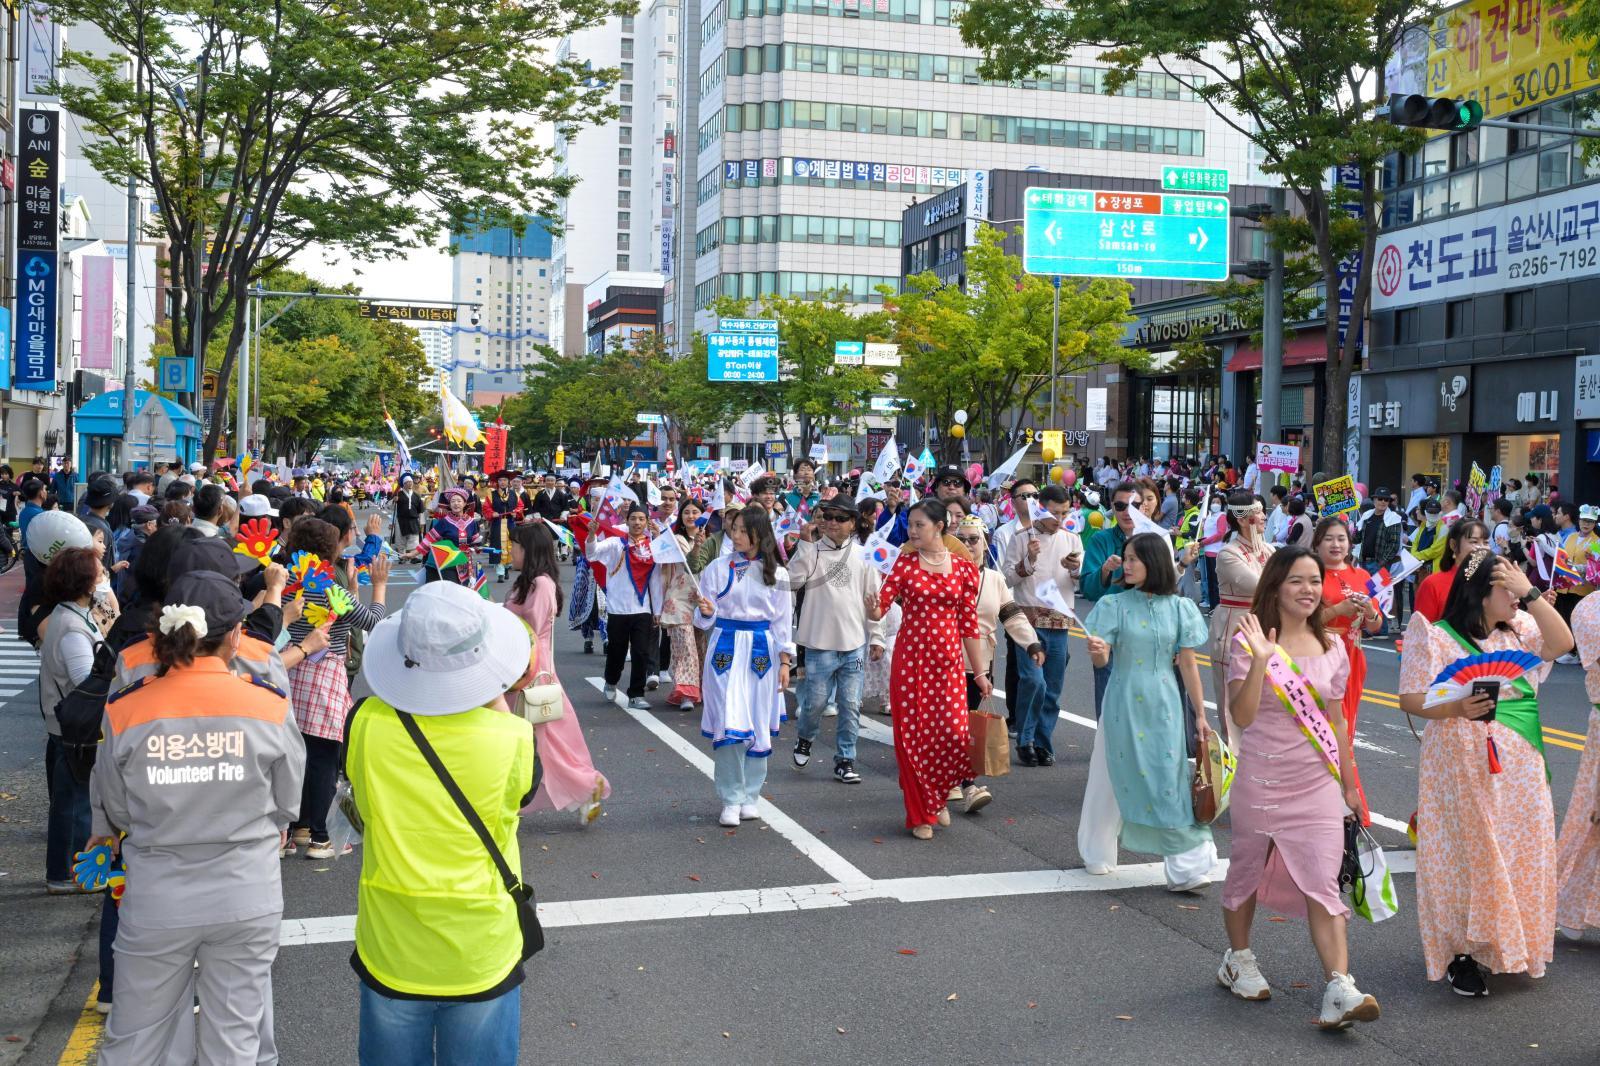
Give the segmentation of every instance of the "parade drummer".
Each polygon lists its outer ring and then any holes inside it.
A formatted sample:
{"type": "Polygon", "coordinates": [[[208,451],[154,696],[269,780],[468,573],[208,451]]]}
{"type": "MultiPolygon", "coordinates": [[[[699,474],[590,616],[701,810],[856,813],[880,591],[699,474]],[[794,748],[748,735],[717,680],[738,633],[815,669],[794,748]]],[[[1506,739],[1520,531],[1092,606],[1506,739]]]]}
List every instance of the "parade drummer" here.
{"type": "Polygon", "coordinates": [[[100,1050],[102,1066],[138,1065],[179,1060],[198,1038],[200,1062],[276,1061],[271,1009],[271,968],[277,952],[283,903],[278,857],[285,827],[298,814],[306,752],[284,692],[267,682],[240,678],[228,669],[241,643],[248,606],[230,577],[198,570],[173,581],[151,635],[160,673],[114,693],[106,702],[103,741],[91,780],[94,844],[110,844],[120,830],[127,880],[114,947],[118,986],[139,992],[115,997],[100,1050]],[[197,992],[200,1017],[193,1019],[188,1006],[197,992]]]}

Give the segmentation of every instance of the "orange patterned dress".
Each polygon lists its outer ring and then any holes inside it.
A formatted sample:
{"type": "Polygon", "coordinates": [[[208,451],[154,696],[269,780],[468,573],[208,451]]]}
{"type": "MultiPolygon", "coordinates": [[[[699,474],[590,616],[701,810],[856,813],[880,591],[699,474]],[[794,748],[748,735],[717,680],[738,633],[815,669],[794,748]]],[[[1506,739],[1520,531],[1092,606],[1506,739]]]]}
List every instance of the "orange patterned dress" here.
{"type": "MultiPolygon", "coordinates": [[[[1540,978],[1553,955],[1556,918],[1556,855],[1553,805],[1543,756],[1517,733],[1501,723],[1456,718],[1427,721],[1423,735],[1418,775],[1417,913],[1429,981],[1442,979],[1454,956],[1467,953],[1494,973],[1525,973],[1540,978]],[[1489,774],[1486,740],[1493,734],[1503,772],[1489,774]]],[[[1414,613],[1406,633],[1399,685],[1401,695],[1425,693],[1434,676],[1465,653],[1449,635],[1414,613]]],[[[1515,650],[1542,651],[1542,636],[1533,618],[1520,611],[1507,628],[1497,629],[1477,643],[1484,651],[1515,650]]],[[[1525,676],[1536,689],[1550,668],[1545,663],[1525,676]]]]}
{"type": "Polygon", "coordinates": [[[1558,891],[1557,898],[1557,922],[1567,929],[1600,928],[1600,596],[1592,593],[1584,597],[1572,613],[1571,624],[1580,661],[1585,668],[1586,695],[1593,706],[1588,721],[1587,740],[1557,846],[1558,891]]]}

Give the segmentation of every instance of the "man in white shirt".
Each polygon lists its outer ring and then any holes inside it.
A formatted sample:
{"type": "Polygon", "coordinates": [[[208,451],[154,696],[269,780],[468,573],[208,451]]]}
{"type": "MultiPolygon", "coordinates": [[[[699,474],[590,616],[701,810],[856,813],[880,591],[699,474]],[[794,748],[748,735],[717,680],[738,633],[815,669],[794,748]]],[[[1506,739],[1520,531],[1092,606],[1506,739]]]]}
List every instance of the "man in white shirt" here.
{"type": "MultiPolygon", "coordinates": [[[[1031,501],[1038,497],[1038,487],[1030,478],[1022,477],[1013,482],[1009,493],[1016,517],[998,526],[991,538],[991,558],[996,566],[1003,566],[1010,543],[1022,527],[1022,517],[1026,515],[1031,501]]],[[[1023,651],[1006,635],[1005,699],[1009,731],[1015,732],[1019,686],[1017,662],[1023,651]]]]}
{"type": "Polygon", "coordinates": [[[1242,478],[1241,485],[1245,491],[1259,494],[1261,483],[1261,470],[1253,459],[1248,463],[1242,478]]]}
{"type": "Polygon", "coordinates": [[[663,575],[649,554],[650,524],[647,510],[636,502],[627,505],[627,537],[606,537],[597,529],[589,540],[587,555],[591,565],[604,566],[607,576],[608,634],[603,693],[606,700],[614,701],[625,660],[632,659],[627,693],[630,709],[649,710],[644,696],[655,623],[663,602],[663,575]]]}
{"type": "Polygon", "coordinates": [[[1287,532],[1290,524],[1286,508],[1288,491],[1281,485],[1273,485],[1269,492],[1272,499],[1273,507],[1267,519],[1265,535],[1268,542],[1280,546],[1286,543],[1287,532]]]}
{"type": "Polygon", "coordinates": [[[1079,537],[1061,527],[1070,505],[1066,491],[1055,484],[1042,489],[1038,502],[1044,506],[1009,543],[1001,573],[1037,633],[1046,657],[1042,668],[1025,655],[1016,656],[1021,691],[1017,713],[1019,761],[1025,766],[1049,766],[1054,764],[1052,736],[1059,715],[1061,691],[1068,662],[1068,629],[1075,600],[1074,581],[1082,565],[1084,549],[1079,537]]]}
{"type": "MultiPolygon", "coordinates": [[[[854,767],[867,644],[882,625],[869,619],[867,605],[876,603],[881,582],[879,572],[866,562],[853,535],[860,512],[852,499],[841,495],[817,504],[815,524],[805,527],[786,565],[793,592],[804,592],[793,640],[806,650],[806,670],[799,702],[799,719],[793,759],[796,768],[806,767],[832,690],[837,709],[834,778],[841,783],[856,784],[862,779],[854,767]]],[[[871,655],[881,660],[883,646],[873,645],[871,655]]]]}

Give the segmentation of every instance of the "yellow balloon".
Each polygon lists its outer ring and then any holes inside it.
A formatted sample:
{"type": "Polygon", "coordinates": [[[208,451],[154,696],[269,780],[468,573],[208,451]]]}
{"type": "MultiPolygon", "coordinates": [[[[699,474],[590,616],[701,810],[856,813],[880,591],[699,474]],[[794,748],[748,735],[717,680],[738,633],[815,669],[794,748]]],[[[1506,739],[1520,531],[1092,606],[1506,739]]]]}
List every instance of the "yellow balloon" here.
{"type": "Polygon", "coordinates": [[[964,426],[958,424],[952,426],[949,431],[951,436],[955,439],[962,439],[965,435],[965,430],[964,426]]]}
{"type": "Polygon", "coordinates": [[[1102,512],[1096,511],[1091,511],[1088,515],[1087,519],[1090,526],[1097,529],[1102,528],[1104,521],[1104,516],[1102,512]]]}
{"type": "Polygon", "coordinates": [[[1055,482],[1060,483],[1063,478],[1063,469],[1059,467],[1052,467],[1049,473],[1050,479],[1055,482]]]}
{"type": "Polygon", "coordinates": [[[1057,458],[1057,454],[1053,448],[1046,447],[1041,449],[1041,459],[1047,464],[1054,462],[1057,458]]]}

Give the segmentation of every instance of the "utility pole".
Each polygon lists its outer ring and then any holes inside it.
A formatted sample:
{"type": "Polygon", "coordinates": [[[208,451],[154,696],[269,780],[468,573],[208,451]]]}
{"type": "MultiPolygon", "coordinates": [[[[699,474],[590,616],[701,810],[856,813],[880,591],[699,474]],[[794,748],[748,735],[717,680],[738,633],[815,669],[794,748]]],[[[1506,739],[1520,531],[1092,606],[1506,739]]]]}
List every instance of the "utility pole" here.
{"type": "MultiPolygon", "coordinates": [[[[139,209],[137,167],[130,169],[127,185],[127,225],[125,271],[126,276],[125,339],[125,360],[123,406],[124,442],[132,439],[135,414],[137,349],[135,325],[137,292],[137,243],[139,224],[139,209]]],[[[130,469],[133,462],[131,451],[125,443],[123,461],[130,469]]],[[[135,128],[133,141],[136,160],[138,155],[138,132],[135,128]]]]}
{"type": "Polygon", "coordinates": [[[1059,306],[1061,286],[1061,277],[1057,275],[1052,277],[1053,291],[1052,335],[1051,344],[1050,409],[1049,426],[1052,430],[1057,428],[1057,386],[1059,339],[1059,306]]]}
{"type": "MultiPolygon", "coordinates": [[[[1268,232],[1268,274],[1265,280],[1263,316],[1263,353],[1261,373],[1261,435],[1258,442],[1281,443],[1281,383],[1283,362],[1285,262],[1281,242],[1268,232]]],[[[1281,188],[1269,190],[1269,201],[1272,217],[1281,218],[1286,211],[1286,192],[1281,188]]]]}
{"type": "Polygon", "coordinates": [[[251,345],[249,339],[253,336],[254,316],[254,302],[247,300],[245,305],[246,319],[246,343],[240,348],[238,361],[238,381],[235,400],[236,436],[235,455],[243,454],[248,447],[251,345]]]}
{"type": "MultiPolygon", "coordinates": [[[[204,132],[202,122],[204,101],[207,54],[203,52],[198,67],[196,90],[196,106],[193,112],[195,122],[197,170],[197,197],[195,205],[194,284],[193,330],[191,342],[191,354],[194,360],[191,383],[194,389],[189,396],[190,411],[198,415],[201,408],[199,401],[201,376],[205,368],[203,345],[205,226],[203,205],[206,191],[204,169],[204,132]]],[[[202,441],[206,437],[202,426],[202,441]]]]}

